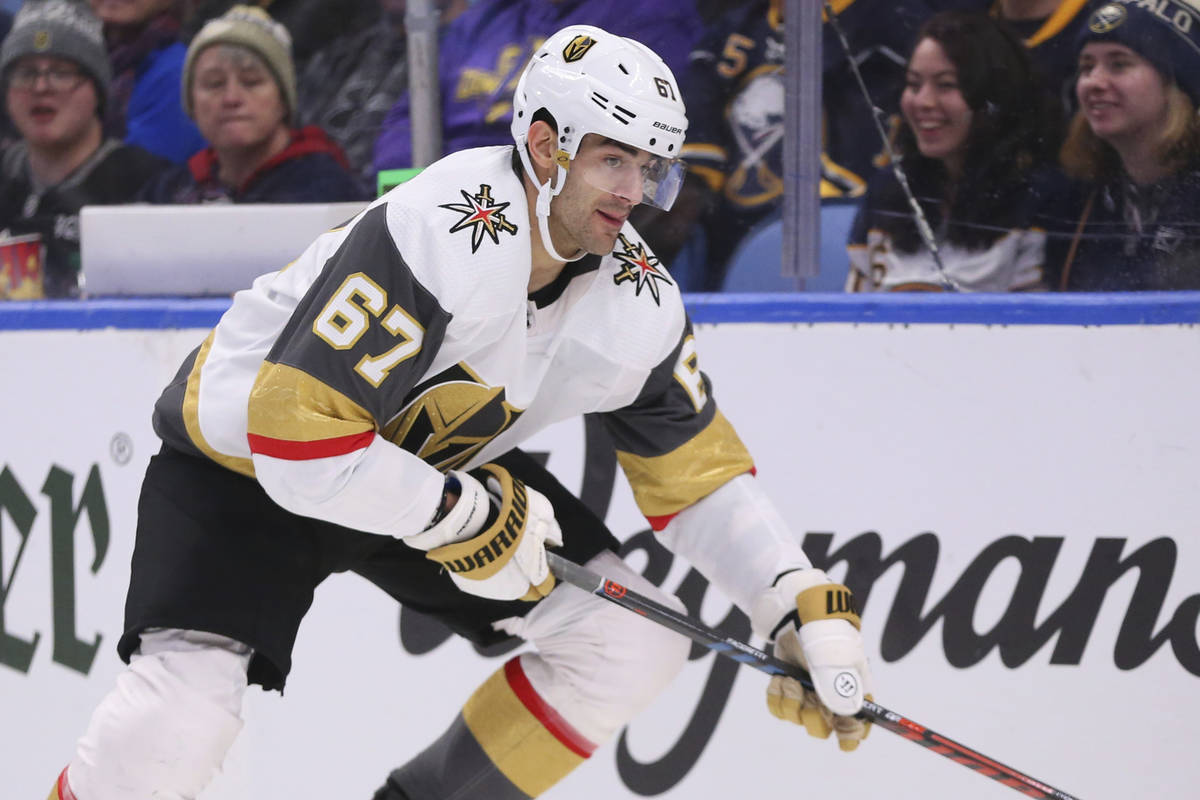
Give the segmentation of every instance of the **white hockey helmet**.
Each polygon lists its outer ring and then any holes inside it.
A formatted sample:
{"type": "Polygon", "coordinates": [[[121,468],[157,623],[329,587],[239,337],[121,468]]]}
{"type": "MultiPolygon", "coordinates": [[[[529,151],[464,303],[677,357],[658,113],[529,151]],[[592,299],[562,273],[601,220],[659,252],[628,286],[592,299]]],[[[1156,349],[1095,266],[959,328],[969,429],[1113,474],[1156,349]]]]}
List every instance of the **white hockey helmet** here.
{"type": "Polygon", "coordinates": [[[562,189],[571,160],[575,158],[585,134],[594,133],[656,156],[644,171],[642,201],[669,210],[681,187],[684,167],[679,157],[688,124],[684,105],[673,73],[658,55],[641,43],[591,26],[574,24],[551,35],[535,53],[519,78],[514,97],[511,130],[527,174],[539,185],[538,218],[548,215],[550,199],[562,189]],[[544,184],[539,184],[527,151],[527,134],[537,112],[543,109],[550,114],[558,131],[557,174],[544,184]]]}

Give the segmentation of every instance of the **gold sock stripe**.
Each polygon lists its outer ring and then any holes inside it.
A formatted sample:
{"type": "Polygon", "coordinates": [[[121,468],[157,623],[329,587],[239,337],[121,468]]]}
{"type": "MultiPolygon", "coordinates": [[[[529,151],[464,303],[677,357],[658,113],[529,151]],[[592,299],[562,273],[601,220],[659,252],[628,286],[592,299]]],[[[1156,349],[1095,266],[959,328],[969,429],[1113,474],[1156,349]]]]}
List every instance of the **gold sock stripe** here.
{"type": "Polygon", "coordinates": [[[514,658],[485,681],[466,703],[462,713],[466,725],[492,763],[515,786],[530,797],[537,797],[567,775],[587,758],[596,746],[580,734],[536,694],[520,666],[519,658],[514,658]]]}
{"type": "Polygon", "coordinates": [[[860,618],[854,608],[851,592],[846,586],[838,584],[821,584],[800,592],[796,600],[799,617],[801,625],[820,619],[846,619],[856,628],[861,629],[860,618]]]}

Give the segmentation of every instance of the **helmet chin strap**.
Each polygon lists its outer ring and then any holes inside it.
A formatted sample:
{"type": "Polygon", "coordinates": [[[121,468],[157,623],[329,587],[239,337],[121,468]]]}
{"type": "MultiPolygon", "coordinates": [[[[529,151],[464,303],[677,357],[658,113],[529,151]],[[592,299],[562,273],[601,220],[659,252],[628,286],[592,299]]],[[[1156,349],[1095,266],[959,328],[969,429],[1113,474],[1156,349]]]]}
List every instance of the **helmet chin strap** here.
{"type": "Polygon", "coordinates": [[[548,226],[551,201],[563,188],[566,178],[566,170],[560,165],[555,165],[559,184],[556,188],[552,186],[554,173],[543,183],[539,183],[528,154],[526,142],[522,141],[517,144],[520,156],[527,173],[538,187],[538,193],[535,205],[535,214],[537,218],[537,227],[544,249],[556,261],[569,262],[576,261],[587,255],[587,250],[580,249],[577,254],[569,257],[562,255],[554,248],[548,226]]]}

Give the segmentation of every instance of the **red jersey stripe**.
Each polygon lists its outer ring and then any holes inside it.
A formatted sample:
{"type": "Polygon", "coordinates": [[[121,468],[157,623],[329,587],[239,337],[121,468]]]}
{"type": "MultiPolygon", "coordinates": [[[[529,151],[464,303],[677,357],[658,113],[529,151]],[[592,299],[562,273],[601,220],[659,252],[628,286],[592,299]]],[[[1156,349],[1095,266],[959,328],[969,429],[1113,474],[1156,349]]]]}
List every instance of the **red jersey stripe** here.
{"type": "Polygon", "coordinates": [[[372,441],[375,435],[374,430],[339,437],[310,441],[289,441],[253,434],[246,434],[252,452],[286,460],[305,460],[329,457],[347,454],[367,447],[372,441]]]}

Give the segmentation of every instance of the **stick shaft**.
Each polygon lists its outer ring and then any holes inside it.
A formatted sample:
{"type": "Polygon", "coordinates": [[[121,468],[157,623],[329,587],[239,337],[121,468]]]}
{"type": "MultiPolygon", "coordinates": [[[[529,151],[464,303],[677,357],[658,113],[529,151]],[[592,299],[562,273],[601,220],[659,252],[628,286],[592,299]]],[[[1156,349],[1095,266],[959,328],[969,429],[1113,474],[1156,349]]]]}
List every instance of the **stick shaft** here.
{"type": "MultiPolygon", "coordinates": [[[[614,603],[670,629],[719,654],[772,675],[786,675],[795,679],[807,690],[813,690],[812,678],[801,667],[781,660],[749,644],[723,634],[688,615],[682,614],[626,587],[618,581],[603,576],[548,551],[549,567],[556,577],[585,591],[614,603]]],[[[990,758],[874,702],[866,699],[858,716],[1031,797],[1047,800],[1079,800],[1077,798],[990,758]]]]}

